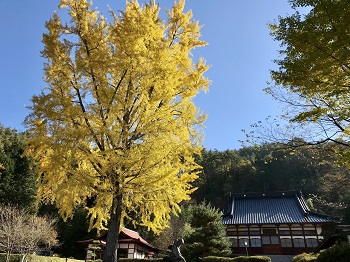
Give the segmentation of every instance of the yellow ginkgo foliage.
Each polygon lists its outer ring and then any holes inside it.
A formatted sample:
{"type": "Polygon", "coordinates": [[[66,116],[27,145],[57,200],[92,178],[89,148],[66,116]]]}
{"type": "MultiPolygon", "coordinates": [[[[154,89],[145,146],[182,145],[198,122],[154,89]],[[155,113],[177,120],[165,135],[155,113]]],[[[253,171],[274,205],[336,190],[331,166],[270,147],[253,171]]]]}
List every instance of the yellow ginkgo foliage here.
{"type": "Polygon", "coordinates": [[[118,15],[111,11],[113,22],[109,22],[85,0],[61,0],[60,7],[68,9],[71,20],[67,23],[61,21],[57,12],[46,24],[48,32],[43,35],[44,49],[41,53],[46,60],[44,78],[48,86],[38,95],[33,96],[31,110],[26,122],[30,136],[25,153],[38,159],[40,187],[38,194],[41,199],[55,204],[64,218],[71,217],[76,206],[86,206],[90,215],[91,226],[100,229],[108,228],[107,245],[103,261],[116,261],[116,248],[118,240],[118,229],[125,219],[130,219],[157,232],[166,226],[170,212],[179,212],[179,202],[188,199],[194,189],[191,184],[196,178],[199,167],[194,160],[194,156],[200,153],[201,126],[205,118],[194,105],[193,98],[201,90],[207,90],[209,82],[203,75],[208,68],[203,59],[193,62],[191,50],[207,44],[200,39],[200,26],[192,18],[191,12],[184,13],[185,0],[178,0],[167,13],[168,17],[166,21],[159,17],[160,7],[153,1],[141,6],[136,0],[127,2],[125,11],[118,15]],[[86,205],[87,200],[93,204],[86,205]]]}

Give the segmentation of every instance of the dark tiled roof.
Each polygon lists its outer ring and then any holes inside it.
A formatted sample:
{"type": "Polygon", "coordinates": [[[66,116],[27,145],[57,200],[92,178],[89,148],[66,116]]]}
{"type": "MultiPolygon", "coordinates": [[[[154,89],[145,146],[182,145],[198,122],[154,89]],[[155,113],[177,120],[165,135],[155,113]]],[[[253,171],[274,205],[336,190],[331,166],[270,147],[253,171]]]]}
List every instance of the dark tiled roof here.
{"type": "Polygon", "coordinates": [[[274,224],[297,223],[331,223],[335,221],[324,215],[311,212],[300,192],[292,191],[294,192],[288,192],[282,193],[282,192],[267,194],[260,193],[246,194],[237,194],[233,195],[229,204],[228,212],[223,217],[223,223],[227,225],[232,224],[274,224]]]}

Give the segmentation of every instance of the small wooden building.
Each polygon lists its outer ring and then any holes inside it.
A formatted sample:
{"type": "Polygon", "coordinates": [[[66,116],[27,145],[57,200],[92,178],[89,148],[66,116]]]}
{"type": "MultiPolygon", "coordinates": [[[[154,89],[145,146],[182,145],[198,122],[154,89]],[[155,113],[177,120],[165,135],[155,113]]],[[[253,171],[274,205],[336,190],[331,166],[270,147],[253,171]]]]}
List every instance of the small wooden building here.
{"type": "MultiPolygon", "coordinates": [[[[146,258],[151,255],[151,256],[158,255],[159,249],[151,245],[136,232],[132,230],[123,227],[119,235],[118,248],[118,258],[140,258],[138,259],[146,258]]],[[[79,243],[87,245],[87,250],[86,257],[85,261],[91,261],[97,259],[102,259],[104,251],[106,244],[106,240],[107,234],[104,234],[99,237],[92,239],[87,240],[79,241],[79,243]]]]}
{"type": "Polygon", "coordinates": [[[294,255],[306,252],[312,252],[321,242],[323,238],[321,234],[324,229],[331,230],[336,224],[334,220],[328,216],[312,212],[307,205],[303,197],[301,192],[295,191],[289,192],[259,193],[233,194],[229,202],[229,206],[223,217],[223,222],[227,227],[227,235],[232,244],[232,250],[233,254],[256,255],[294,255]]]}

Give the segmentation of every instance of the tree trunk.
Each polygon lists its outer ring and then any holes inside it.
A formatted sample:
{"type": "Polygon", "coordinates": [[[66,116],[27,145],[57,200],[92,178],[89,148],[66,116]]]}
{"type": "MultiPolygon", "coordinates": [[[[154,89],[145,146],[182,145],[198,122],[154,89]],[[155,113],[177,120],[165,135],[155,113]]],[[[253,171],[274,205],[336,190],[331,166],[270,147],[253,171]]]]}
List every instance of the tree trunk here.
{"type": "Polygon", "coordinates": [[[113,200],[112,206],[111,209],[111,214],[110,221],[108,229],[107,238],[106,248],[103,257],[103,262],[117,262],[117,251],[119,235],[119,231],[121,219],[122,210],[123,202],[123,197],[122,193],[119,193],[113,200]]]}

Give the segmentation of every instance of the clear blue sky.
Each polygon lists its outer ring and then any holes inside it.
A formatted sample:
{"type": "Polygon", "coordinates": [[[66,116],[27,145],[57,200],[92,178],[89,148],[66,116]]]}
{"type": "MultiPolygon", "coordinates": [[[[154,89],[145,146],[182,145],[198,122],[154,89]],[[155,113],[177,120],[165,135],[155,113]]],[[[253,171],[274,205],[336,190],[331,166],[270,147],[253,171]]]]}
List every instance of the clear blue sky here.
{"type": "MultiPolygon", "coordinates": [[[[196,49],[195,56],[203,56],[212,67],[205,75],[213,81],[209,92],[196,97],[195,102],[208,117],[206,122],[204,146],[208,149],[217,149],[221,151],[228,149],[238,149],[242,145],[237,141],[245,138],[242,129],[250,130],[250,125],[271,116],[281,114],[281,110],[276,102],[262,91],[270,79],[269,70],[275,67],[272,60],[278,57],[279,44],[273,41],[269,33],[267,23],[275,20],[280,15],[284,16],[292,11],[287,0],[186,0],[186,9],[192,9],[194,19],[199,21],[202,26],[202,39],[210,44],[203,48],[196,49]]],[[[46,86],[42,79],[43,73],[43,60],[40,56],[42,34],[45,30],[44,24],[50,17],[59,4],[59,0],[0,0],[0,30],[1,34],[0,49],[0,123],[5,126],[24,131],[22,123],[25,117],[29,112],[24,105],[29,105],[32,95],[37,94],[46,86]]],[[[115,11],[124,9],[126,0],[96,0],[92,2],[105,14],[107,3],[115,11]]],[[[171,6],[174,0],[159,0],[160,7],[171,6]]]]}

